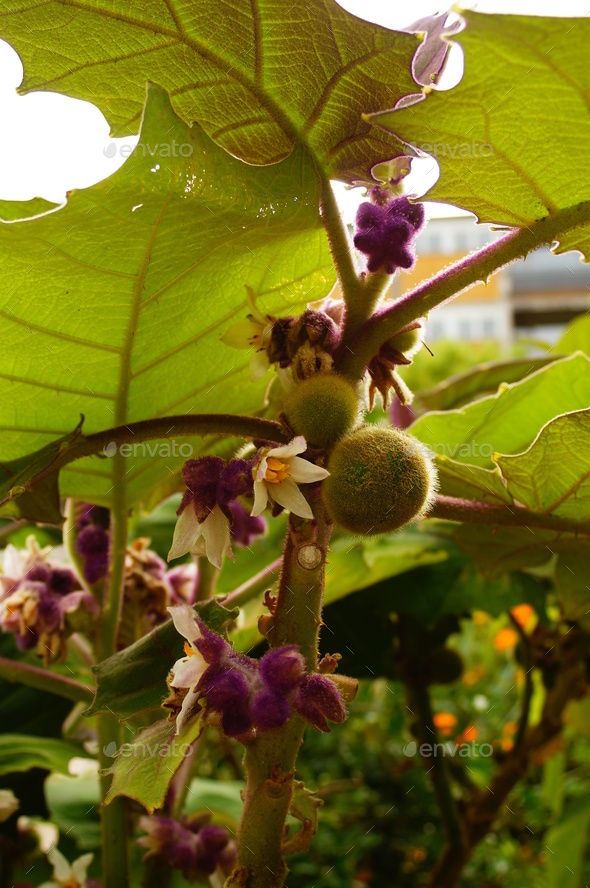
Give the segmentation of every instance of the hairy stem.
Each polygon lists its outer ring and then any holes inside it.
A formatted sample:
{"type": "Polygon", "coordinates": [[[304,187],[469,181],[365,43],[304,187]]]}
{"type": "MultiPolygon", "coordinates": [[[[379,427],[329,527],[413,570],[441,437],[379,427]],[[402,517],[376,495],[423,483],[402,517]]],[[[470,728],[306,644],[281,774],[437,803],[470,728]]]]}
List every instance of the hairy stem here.
{"type": "MultiPolygon", "coordinates": [[[[298,715],[293,715],[289,722],[282,728],[263,733],[247,748],[245,758],[247,785],[244,806],[238,839],[238,865],[227,883],[228,888],[282,888],[288,872],[282,851],[285,823],[293,793],[295,762],[303,738],[305,723],[298,715]]],[[[267,636],[272,648],[293,643],[298,645],[306,660],[309,672],[317,669],[319,632],[325,575],[325,563],[331,528],[324,515],[317,492],[308,496],[316,517],[314,522],[302,521],[292,516],[286,543],[275,614],[267,636]],[[302,546],[314,546],[318,555],[317,565],[311,569],[302,566],[298,557],[302,546]]]]}
{"type": "Polygon", "coordinates": [[[22,479],[18,475],[11,479],[10,489],[6,489],[0,496],[0,505],[15,499],[26,489],[48,477],[75,460],[96,454],[109,457],[118,456],[119,447],[126,444],[137,445],[149,440],[198,435],[223,435],[248,439],[257,439],[283,444],[288,442],[288,437],[279,423],[255,417],[223,414],[200,414],[163,417],[121,425],[89,435],[77,432],[70,442],[64,444],[51,463],[33,474],[24,472],[22,479]]]}
{"type": "Polygon", "coordinates": [[[479,281],[485,282],[495,271],[544,244],[550,244],[563,233],[586,223],[590,215],[590,202],[586,201],[548,216],[525,227],[511,232],[492,243],[453,264],[407,293],[389,307],[378,312],[359,329],[341,356],[338,367],[341,372],[353,379],[361,378],[368,363],[383,343],[407,324],[425,315],[434,308],[479,281]]]}
{"type": "Polygon", "coordinates": [[[0,658],[0,678],[12,682],[16,682],[54,694],[76,702],[90,703],[94,694],[93,690],[79,681],[53,673],[48,670],[17,661],[4,658],[0,658]]]}
{"type": "Polygon", "coordinates": [[[519,527],[535,527],[550,530],[590,535],[590,521],[580,522],[576,520],[555,515],[531,512],[523,507],[515,505],[498,505],[485,502],[474,501],[438,495],[428,517],[445,519],[459,522],[492,525],[499,525],[519,527]]]}
{"type": "MultiPolygon", "coordinates": [[[[128,511],[124,457],[118,453],[113,457],[113,509],[111,515],[110,563],[99,633],[100,637],[98,646],[99,660],[103,660],[116,652],[117,633],[124,589],[125,560],[128,530],[128,511]]],[[[101,821],[104,888],[124,888],[128,885],[127,808],[126,800],[120,796],[107,805],[101,804],[101,821]]],[[[112,747],[120,748],[122,741],[122,728],[115,716],[108,714],[98,715],[99,753],[99,764],[101,769],[108,769],[112,763],[112,747]]],[[[111,776],[101,776],[101,798],[105,797],[110,785],[111,776]]]]}
{"type": "Polygon", "coordinates": [[[220,572],[219,568],[213,566],[205,556],[198,556],[197,561],[198,573],[197,584],[196,601],[201,602],[205,601],[213,597],[216,587],[220,572]]]}

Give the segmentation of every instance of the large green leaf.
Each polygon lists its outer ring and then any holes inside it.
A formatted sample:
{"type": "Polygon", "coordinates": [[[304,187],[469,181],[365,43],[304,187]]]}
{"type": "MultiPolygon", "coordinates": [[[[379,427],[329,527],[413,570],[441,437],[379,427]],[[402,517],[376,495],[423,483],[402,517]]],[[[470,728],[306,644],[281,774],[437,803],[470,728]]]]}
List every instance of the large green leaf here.
{"type": "MultiPolygon", "coordinates": [[[[587,62],[587,49],[590,38],[590,21],[583,19],[489,15],[465,12],[466,28],[457,38],[465,53],[465,73],[457,88],[444,92],[428,91],[423,102],[373,117],[374,122],[436,157],[441,169],[440,178],[428,195],[433,200],[453,203],[474,212],[480,220],[521,226],[590,199],[590,181],[587,174],[590,157],[590,118],[588,114],[590,71],[587,62]]],[[[560,239],[562,248],[588,249],[588,229],[580,229],[560,239]]],[[[580,224],[589,221],[586,213],[580,224]]]]}
{"type": "Polygon", "coordinates": [[[175,735],[175,724],[165,719],[155,722],[137,735],[130,742],[123,744],[117,752],[114,762],[108,772],[114,776],[105,800],[106,805],[119,795],[134,799],[144,806],[151,813],[163,804],[167,789],[175,772],[189,754],[192,746],[204,728],[203,710],[199,715],[191,719],[179,734],[175,735]]]}
{"type": "Polygon", "coordinates": [[[99,848],[101,843],[99,811],[101,798],[98,773],[94,769],[75,776],[53,773],[48,776],[44,785],[46,799],[51,821],[57,825],[62,833],[68,835],[75,840],[81,850],[99,848]]]}
{"type": "Polygon", "coordinates": [[[548,423],[525,452],[515,455],[498,455],[495,460],[500,468],[511,496],[531,510],[575,519],[581,521],[590,520],[590,410],[583,410],[560,416],[548,423]]]}
{"type": "MultiPolygon", "coordinates": [[[[196,127],[190,129],[173,114],[166,92],[150,86],[140,144],[131,158],[111,179],[71,195],[66,208],[27,222],[0,226],[0,259],[5,297],[0,312],[1,349],[0,377],[5,383],[0,408],[3,460],[15,460],[72,430],[84,413],[86,434],[135,420],[186,412],[253,413],[261,409],[265,382],[247,386],[249,355],[220,344],[219,338],[232,321],[246,316],[246,284],[259,296],[261,309],[282,315],[327,291],[333,280],[333,269],[318,213],[319,181],[313,161],[301,148],[273,167],[255,168],[231,157],[196,127]]],[[[204,448],[202,438],[177,441],[177,452],[139,450],[125,461],[124,473],[131,500],[140,500],[158,485],[174,483],[174,471],[188,454],[178,455],[178,444],[190,446],[194,455],[204,448]]],[[[92,457],[70,465],[62,476],[61,493],[108,504],[113,491],[112,460],[92,457]]]]}
{"type": "Polygon", "coordinates": [[[84,750],[74,744],[63,740],[45,737],[42,743],[37,739],[28,735],[14,734],[1,734],[0,739],[0,774],[10,773],[38,768],[67,774],[69,761],[74,757],[84,756],[84,750]]]}
{"type": "Polygon", "coordinates": [[[511,454],[525,450],[535,438],[543,425],[561,414],[586,408],[590,402],[590,359],[579,353],[553,363],[513,384],[500,386],[497,393],[457,410],[425,414],[412,425],[411,432],[432,449],[462,463],[485,468],[494,468],[492,453],[511,454]]]}
{"type": "Polygon", "coordinates": [[[552,357],[507,360],[480,364],[466,372],[445,380],[430,390],[416,393],[416,398],[419,404],[430,410],[448,410],[462,405],[495,390],[502,384],[516,382],[527,376],[533,371],[541,368],[559,357],[557,353],[552,357]]]}
{"type": "Polygon", "coordinates": [[[416,36],[395,32],[357,19],[332,0],[310,0],[306,3],[277,3],[272,0],[232,3],[227,0],[142,0],[131,7],[123,0],[101,4],[55,0],[34,7],[23,0],[9,0],[0,13],[0,36],[12,43],[24,61],[25,77],[22,91],[50,89],[97,103],[118,134],[137,129],[143,103],[144,84],[148,79],[157,81],[170,92],[176,111],[187,121],[196,120],[212,138],[232,154],[254,164],[273,163],[288,155],[298,139],[303,139],[330,174],[347,180],[370,179],[370,166],[400,154],[403,148],[392,136],[369,126],[361,114],[394,106],[399,98],[417,89],[411,74],[411,61],[418,44],[416,36]]]}

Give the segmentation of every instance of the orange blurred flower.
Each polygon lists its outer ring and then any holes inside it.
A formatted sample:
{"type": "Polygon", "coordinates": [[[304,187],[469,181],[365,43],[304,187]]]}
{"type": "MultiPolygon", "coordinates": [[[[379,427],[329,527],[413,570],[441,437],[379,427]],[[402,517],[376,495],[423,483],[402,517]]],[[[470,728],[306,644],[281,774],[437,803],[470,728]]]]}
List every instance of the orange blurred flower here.
{"type": "Polygon", "coordinates": [[[496,635],[494,641],[494,646],[496,650],[502,652],[507,651],[514,647],[518,641],[518,635],[515,629],[507,628],[502,628],[496,635]]]}
{"type": "Polygon", "coordinates": [[[535,614],[534,608],[528,604],[524,603],[514,607],[509,611],[515,621],[524,629],[528,626],[532,618],[535,614]]]}
{"type": "Polygon", "coordinates": [[[457,723],[457,719],[451,712],[441,712],[434,715],[433,720],[435,727],[438,729],[442,736],[450,736],[457,723]]]}

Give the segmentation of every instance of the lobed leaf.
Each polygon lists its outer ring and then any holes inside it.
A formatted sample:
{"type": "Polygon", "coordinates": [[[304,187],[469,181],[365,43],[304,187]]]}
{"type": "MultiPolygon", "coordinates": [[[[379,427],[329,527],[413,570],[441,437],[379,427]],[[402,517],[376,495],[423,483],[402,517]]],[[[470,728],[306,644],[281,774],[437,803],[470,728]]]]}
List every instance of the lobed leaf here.
{"type": "MultiPolygon", "coordinates": [[[[229,156],[196,126],[189,128],[173,113],[167,93],[152,84],[148,96],[139,145],[123,167],[108,180],[71,195],[65,208],[30,221],[0,226],[0,254],[6,295],[0,310],[0,329],[3,343],[0,372],[4,384],[0,415],[3,460],[10,464],[48,445],[49,449],[85,415],[85,434],[138,420],[186,412],[254,413],[262,409],[265,381],[248,385],[250,355],[222,345],[218,339],[231,323],[247,315],[246,284],[253,288],[262,310],[284,315],[303,306],[311,296],[321,298],[332,285],[334,272],[318,212],[320,182],[312,158],[299,147],[283,163],[257,169],[229,156]]],[[[131,447],[125,475],[131,503],[145,499],[157,489],[164,495],[178,483],[173,475],[189,454],[194,456],[213,443],[187,437],[131,447]]],[[[109,505],[113,496],[112,460],[90,457],[68,466],[61,475],[61,494],[109,505]]]]}
{"type": "Polygon", "coordinates": [[[21,92],[49,89],[94,102],[103,112],[118,135],[138,130],[146,81],[155,80],[170,93],[175,110],[187,122],[197,121],[207,134],[230,153],[252,164],[272,164],[288,156],[296,143],[303,140],[328,174],[346,181],[371,180],[370,166],[405,152],[397,139],[363,121],[362,114],[394,106],[401,97],[417,88],[411,73],[411,60],[420,42],[414,35],[397,32],[357,19],[332,0],[287,4],[269,0],[235,3],[224,0],[142,0],[131,7],[123,0],[98,4],[84,0],[52,0],[33,6],[25,0],[8,0],[0,14],[0,36],[12,43],[23,60],[25,77],[21,92]]]}

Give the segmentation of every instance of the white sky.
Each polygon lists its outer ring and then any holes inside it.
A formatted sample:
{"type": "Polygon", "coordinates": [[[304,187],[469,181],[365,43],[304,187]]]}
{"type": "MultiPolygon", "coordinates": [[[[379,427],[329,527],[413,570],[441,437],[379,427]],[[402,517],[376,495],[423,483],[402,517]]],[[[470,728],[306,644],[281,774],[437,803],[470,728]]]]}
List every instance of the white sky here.
{"type": "MultiPolygon", "coordinates": [[[[112,173],[125,161],[119,151],[122,145],[134,146],[136,139],[117,140],[118,148],[112,158],[113,144],[105,118],[94,105],[53,93],[41,92],[20,96],[15,92],[22,79],[22,66],[16,52],[6,43],[0,40],[0,117],[3,135],[0,139],[0,199],[24,200],[38,196],[60,203],[64,198],[67,190],[89,186],[112,173]]],[[[339,0],[343,7],[367,19],[393,28],[406,26],[419,18],[445,9],[447,5],[436,0],[411,0],[410,4],[393,0],[339,0]]],[[[483,0],[477,3],[464,1],[464,5],[486,12],[504,12],[584,17],[590,14],[590,0],[562,0],[558,3],[536,0],[483,0]]],[[[422,169],[413,174],[412,189],[421,194],[436,180],[436,166],[425,159],[422,169]]],[[[339,201],[347,218],[352,218],[360,198],[360,189],[345,193],[343,188],[338,190],[339,201]]],[[[458,50],[453,66],[449,64],[449,79],[457,81],[461,70],[461,54],[458,50]]],[[[432,204],[430,214],[437,215],[437,206],[432,204]]]]}

